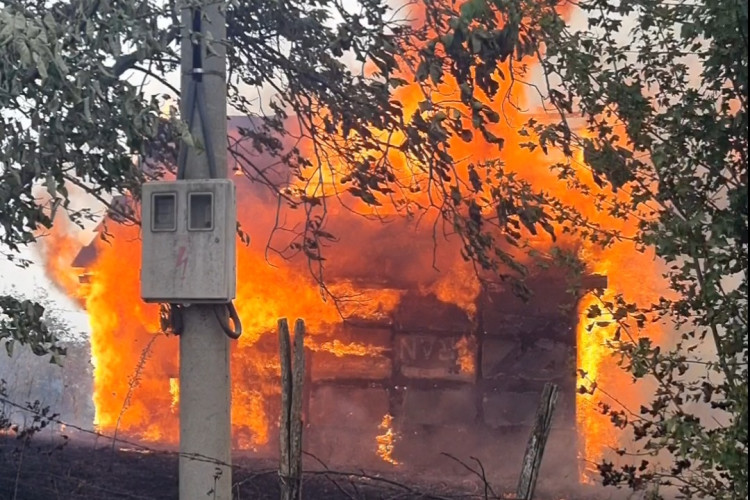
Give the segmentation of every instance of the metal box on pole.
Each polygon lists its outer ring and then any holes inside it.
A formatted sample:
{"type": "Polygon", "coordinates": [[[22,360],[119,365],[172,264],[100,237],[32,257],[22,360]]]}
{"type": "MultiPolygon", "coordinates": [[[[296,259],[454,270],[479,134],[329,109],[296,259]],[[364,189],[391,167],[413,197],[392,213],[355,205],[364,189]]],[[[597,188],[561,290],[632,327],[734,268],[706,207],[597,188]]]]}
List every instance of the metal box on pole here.
{"type": "Polygon", "coordinates": [[[235,298],[236,288],[236,196],[233,181],[226,179],[202,179],[196,180],[161,181],[144,183],[142,187],[142,241],[141,296],[145,302],[194,303],[226,303],[235,298]]]}

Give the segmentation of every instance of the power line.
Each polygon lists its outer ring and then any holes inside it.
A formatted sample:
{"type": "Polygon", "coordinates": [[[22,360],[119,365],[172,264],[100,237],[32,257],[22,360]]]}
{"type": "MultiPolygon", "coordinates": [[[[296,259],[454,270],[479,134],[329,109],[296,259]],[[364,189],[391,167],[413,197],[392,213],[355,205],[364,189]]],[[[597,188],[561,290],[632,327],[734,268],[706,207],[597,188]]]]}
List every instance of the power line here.
{"type": "Polygon", "coordinates": [[[198,453],[184,453],[171,450],[151,448],[141,443],[106,434],[95,430],[87,429],[78,425],[67,422],[52,414],[46,414],[40,409],[31,408],[26,405],[20,404],[4,396],[0,396],[0,403],[6,404],[40,418],[95,437],[109,440],[118,443],[134,447],[134,448],[156,454],[163,454],[179,456],[183,456],[195,460],[225,466],[230,466],[232,465],[198,453]]]}

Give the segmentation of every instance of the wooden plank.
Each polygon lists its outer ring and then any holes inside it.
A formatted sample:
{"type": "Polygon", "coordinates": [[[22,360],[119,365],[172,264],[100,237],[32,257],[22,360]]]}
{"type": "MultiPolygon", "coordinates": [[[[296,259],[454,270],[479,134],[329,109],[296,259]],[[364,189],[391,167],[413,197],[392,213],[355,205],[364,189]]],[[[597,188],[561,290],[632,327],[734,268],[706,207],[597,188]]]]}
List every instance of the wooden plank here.
{"type": "Polygon", "coordinates": [[[290,434],[290,468],[289,473],[290,485],[289,500],[299,500],[302,496],[302,434],[303,430],[302,419],[302,410],[304,395],[305,361],[305,350],[304,346],[305,326],[303,319],[297,319],[295,323],[294,342],[294,358],[292,368],[292,394],[291,398],[289,430],[290,434]]]}
{"type": "Polygon", "coordinates": [[[535,423],[528,442],[525,454],[516,494],[516,498],[520,500],[531,500],[533,495],[547,439],[551,429],[551,423],[559,390],[556,384],[547,383],[544,387],[539,406],[536,414],[535,423]]]}
{"type": "Polygon", "coordinates": [[[305,359],[306,366],[313,365],[312,369],[307,368],[314,382],[334,381],[343,379],[348,380],[365,379],[375,382],[389,380],[392,375],[392,364],[390,356],[380,355],[368,355],[364,356],[352,355],[338,356],[334,353],[323,351],[313,352],[305,359]]]}
{"type": "Polygon", "coordinates": [[[291,456],[290,458],[290,415],[292,392],[292,379],[290,337],[288,325],[286,317],[278,320],[281,376],[281,407],[279,436],[280,446],[280,460],[279,469],[281,500],[292,500],[290,488],[291,456]]]}
{"type": "Polygon", "coordinates": [[[581,287],[583,290],[606,289],[608,286],[608,276],[601,274],[590,274],[582,277],[581,287]]]}
{"type": "Polygon", "coordinates": [[[302,414],[303,422],[308,424],[312,423],[310,415],[311,389],[313,385],[313,369],[314,361],[311,350],[309,348],[305,348],[305,380],[303,390],[303,403],[302,414]]]}

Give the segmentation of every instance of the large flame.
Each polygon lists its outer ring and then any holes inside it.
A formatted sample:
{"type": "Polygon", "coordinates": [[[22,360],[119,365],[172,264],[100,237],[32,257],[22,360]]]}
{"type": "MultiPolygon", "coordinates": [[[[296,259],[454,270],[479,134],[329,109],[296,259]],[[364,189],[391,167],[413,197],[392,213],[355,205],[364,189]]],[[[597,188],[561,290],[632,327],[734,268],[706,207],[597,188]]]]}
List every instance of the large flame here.
{"type": "MultiPolygon", "coordinates": [[[[244,229],[254,237],[251,247],[238,247],[237,307],[245,332],[232,351],[232,417],[236,447],[255,449],[268,443],[274,423],[269,405],[278,398],[279,387],[275,382],[279,369],[273,331],[278,317],[303,317],[310,332],[307,348],[343,356],[380,355],[382,348],[362,342],[346,342],[330,337],[342,321],[341,313],[364,318],[384,319],[397,307],[402,292],[396,288],[358,286],[357,279],[365,277],[375,284],[384,273],[403,275],[423,292],[458,305],[474,316],[479,285],[472,268],[461,261],[454,244],[449,244],[440,274],[432,269],[434,246],[431,231],[416,232],[409,224],[394,222],[388,229],[345,215],[348,211],[330,206],[332,231],[341,237],[329,267],[334,275],[348,276],[332,286],[345,299],[339,305],[323,301],[320,287],[305,268],[277,258],[271,267],[262,242],[275,222],[276,200],[265,200],[238,178],[239,217],[244,229]]],[[[97,259],[89,266],[90,282],[84,289],[69,266],[75,245],[65,230],[55,230],[45,240],[47,270],[59,286],[82,301],[90,317],[95,386],[96,425],[103,431],[117,430],[135,438],[176,444],[178,436],[178,351],[176,338],[159,334],[158,307],[139,301],[140,239],[136,227],[110,225],[110,242],[97,242],[97,259]]],[[[547,167],[555,159],[520,147],[529,138],[518,135],[518,128],[527,118],[514,107],[504,106],[505,118],[492,133],[506,140],[502,152],[477,135],[469,145],[458,138],[451,143],[452,155],[477,162],[500,154],[506,171],[511,171],[605,226],[633,234],[636,222],[611,219],[587,199],[561,182],[547,167]]],[[[609,294],[623,293],[632,300],[653,300],[660,287],[658,265],[651,254],[638,252],[627,240],[603,249],[586,242],[572,242],[591,271],[609,276],[609,294]]],[[[578,336],[578,367],[602,386],[612,384],[627,391],[628,381],[608,355],[606,327],[587,330],[586,310],[597,298],[587,295],[580,305],[578,336]]],[[[578,395],[577,412],[584,459],[595,462],[617,438],[596,408],[596,395],[578,395]]],[[[378,440],[378,454],[390,463],[393,446],[392,416],[385,415],[378,440]]],[[[476,363],[467,337],[456,345],[461,372],[474,373],[476,363]]],[[[416,85],[401,89],[397,94],[408,116],[423,97],[416,85]]],[[[448,77],[440,92],[451,100],[459,87],[448,77]]],[[[393,163],[402,165],[404,179],[416,175],[394,153],[393,163]]],[[[523,86],[516,85],[510,100],[524,102],[523,86]]],[[[581,158],[577,166],[582,179],[590,181],[581,158]]],[[[533,241],[545,249],[551,243],[538,239],[533,241]]]]}

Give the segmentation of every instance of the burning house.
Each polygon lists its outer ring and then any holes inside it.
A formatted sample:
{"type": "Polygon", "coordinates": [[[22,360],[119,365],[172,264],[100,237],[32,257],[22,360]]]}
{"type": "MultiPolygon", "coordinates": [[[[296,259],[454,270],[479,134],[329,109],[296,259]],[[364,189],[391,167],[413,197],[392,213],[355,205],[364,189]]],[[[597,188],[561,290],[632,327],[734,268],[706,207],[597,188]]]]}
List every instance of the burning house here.
{"type": "MultiPolygon", "coordinates": [[[[455,465],[440,453],[478,457],[495,474],[516,478],[544,383],[555,382],[561,390],[547,452],[558,478],[577,478],[579,449],[576,410],[576,381],[579,298],[588,290],[607,287],[606,277],[594,274],[572,284],[561,270],[541,269],[527,281],[533,297],[525,303],[504,286],[480,287],[471,268],[461,260],[455,242],[444,242],[436,250],[430,233],[414,229],[407,221],[370,225],[343,211],[332,217],[332,232],[359,236],[355,248],[332,258],[326,275],[338,303],[322,302],[318,288],[304,268],[288,261],[276,269],[268,264],[262,245],[239,246],[237,307],[247,332],[232,348],[234,446],[274,456],[280,402],[278,347],[275,327],[277,317],[304,318],[308,326],[306,389],[304,399],[305,449],[328,464],[351,464],[371,468],[402,464],[411,470],[436,471],[455,465]],[[443,271],[435,272],[431,257],[435,251],[443,271]]],[[[75,252],[59,237],[49,250],[69,258],[72,267],[49,266],[51,275],[88,310],[91,319],[96,411],[95,424],[103,431],[115,429],[133,439],[175,445],[178,435],[177,339],[159,334],[158,308],[138,300],[139,244],[137,227],[110,224],[108,242],[98,238],[75,252]]],[[[256,241],[264,241],[264,229],[272,226],[274,200],[238,178],[239,220],[253,214],[254,225],[242,224],[256,241]]]]}
{"type": "MultiPolygon", "coordinates": [[[[551,381],[562,388],[547,452],[567,468],[557,470],[564,477],[577,477],[576,386],[576,329],[578,296],[561,273],[549,271],[534,276],[529,283],[534,298],[524,303],[510,291],[498,288],[481,293],[470,311],[415,289],[384,288],[381,282],[376,289],[359,288],[352,314],[339,323],[315,330],[308,349],[304,411],[306,449],[328,464],[352,464],[376,468],[384,462],[425,470],[433,469],[442,451],[462,456],[475,456],[493,468],[502,456],[502,473],[516,477],[544,384],[551,381]],[[394,297],[390,311],[382,296],[394,297]],[[368,306],[368,300],[378,301],[378,307],[368,306]]],[[[234,421],[248,419],[256,426],[235,426],[235,443],[239,447],[272,454],[276,453],[276,424],[279,413],[277,343],[272,321],[251,345],[236,345],[234,359],[234,421]]],[[[162,372],[162,396],[172,394],[170,402],[153,413],[157,417],[167,410],[176,424],[176,345],[173,341],[170,368],[162,372]]],[[[579,284],[578,294],[588,289],[606,287],[606,278],[592,275],[579,284]]],[[[174,442],[176,434],[152,436],[135,432],[137,438],[174,442]]],[[[151,409],[143,408],[142,423],[148,428],[151,409]]],[[[91,282],[90,274],[82,272],[83,282],[91,282]]],[[[92,253],[92,248],[83,248],[82,253],[92,253]]],[[[119,409],[127,416],[128,408],[119,409]]]]}
{"type": "MultiPolygon", "coordinates": [[[[306,261],[282,258],[267,244],[279,222],[278,199],[268,190],[237,175],[238,219],[252,239],[250,245],[238,245],[236,306],[243,323],[244,336],[232,344],[232,422],[235,449],[276,456],[280,399],[278,339],[275,328],[278,317],[303,318],[307,326],[307,379],[304,401],[305,449],[327,463],[375,467],[399,467],[439,474],[461,468],[439,453],[480,458],[491,475],[516,478],[544,382],[555,382],[561,390],[545,457],[546,477],[575,479],[584,459],[592,463],[615,439],[593,400],[576,393],[576,368],[586,372],[590,378],[620,385],[617,366],[606,364],[606,328],[586,329],[586,308],[595,300],[589,290],[607,288],[606,294],[626,292],[635,299],[653,297],[649,279],[659,273],[652,259],[634,252],[628,241],[601,248],[588,244],[575,248],[591,274],[572,283],[560,268],[536,268],[529,261],[531,298],[524,303],[503,282],[481,287],[472,266],[462,260],[458,241],[436,235],[431,226],[395,216],[384,223],[368,220],[337,204],[329,204],[327,230],[339,239],[328,250],[325,271],[326,286],[338,300],[321,300],[321,286],[311,275],[306,261]]],[[[158,305],[143,303],[139,298],[140,241],[136,225],[107,224],[107,241],[97,238],[82,248],[58,224],[44,243],[48,275],[87,310],[90,319],[94,388],[95,426],[103,432],[163,445],[176,445],[179,436],[178,339],[160,333],[158,305]]],[[[551,174],[523,168],[531,162],[544,161],[539,154],[525,151],[512,141],[514,131],[507,125],[504,153],[508,169],[517,169],[564,201],[575,203],[574,195],[551,174]]],[[[484,145],[477,142],[467,154],[482,157],[484,145]]],[[[232,118],[228,133],[234,137],[242,123],[232,118]]],[[[595,219],[598,208],[582,205],[580,210],[595,219]]],[[[638,396],[624,392],[622,398],[638,396]]]]}
{"type": "MultiPolygon", "coordinates": [[[[327,335],[329,342],[364,341],[381,352],[367,356],[341,356],[325,351],[310,352],[310,389],[307,401],[308,448],[338,463],[362,462],[362,451],[378,442],[378,455],[384,460],[423,470],[433,468],[442,451],[461,456],[476,456],[486,465],[516,478],[545,382],[556,383],[562,388],[549,447],[554,464],[566,464],[552,475],[558,477],[577,477],[577,443],[575,418],[576,296],[568,293],[565,280],[551,272],[538,275],[531,284],[535,299],[525,304],[507,290],[491,290],[479,295],[475,315],[435,297],[406,290],[393,313],[382,319],[358,318],[327,335]]],[[[592,275],[583,287],[606,287],[606,278],[592,275]]]]}

